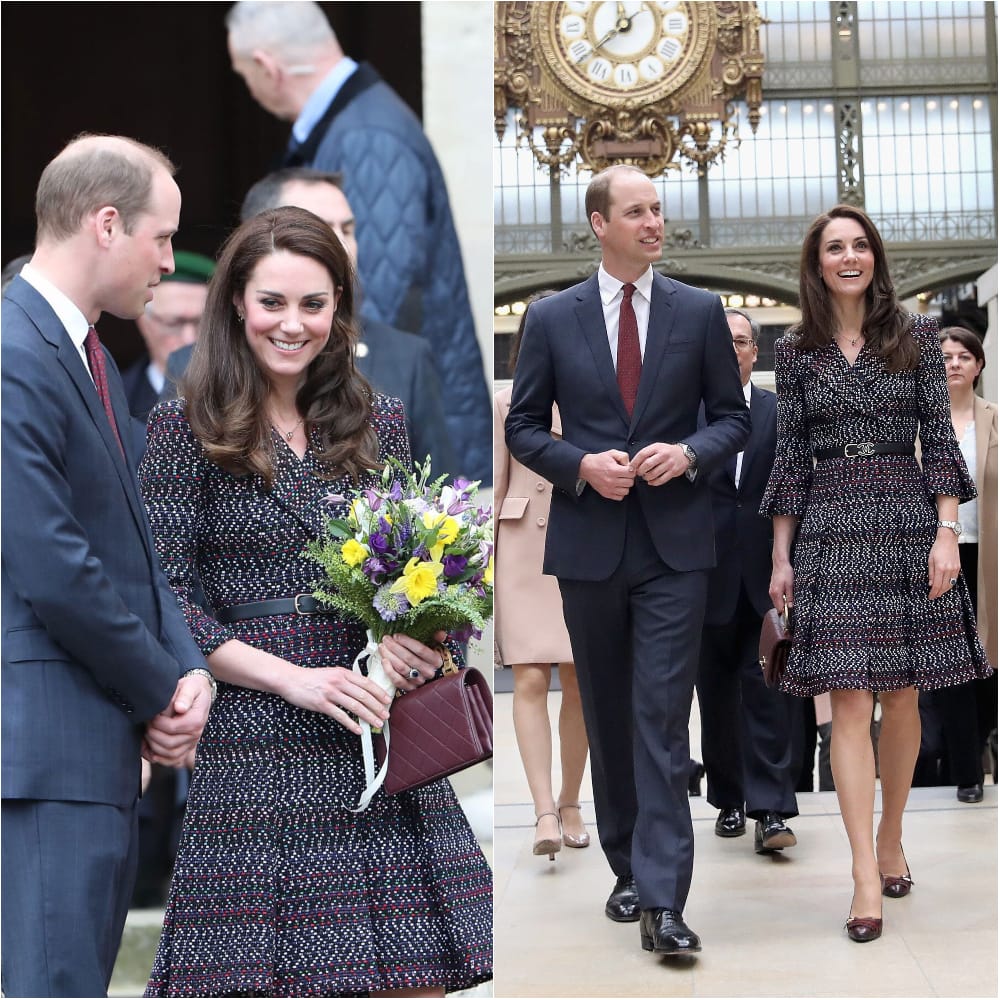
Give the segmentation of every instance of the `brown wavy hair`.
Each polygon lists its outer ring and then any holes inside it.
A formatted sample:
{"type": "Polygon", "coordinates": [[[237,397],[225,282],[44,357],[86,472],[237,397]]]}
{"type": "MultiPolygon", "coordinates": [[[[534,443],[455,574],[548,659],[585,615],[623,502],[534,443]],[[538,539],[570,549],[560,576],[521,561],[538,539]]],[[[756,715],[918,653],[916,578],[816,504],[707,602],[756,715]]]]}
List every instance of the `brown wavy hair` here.
{"type": "Polygon", "coordinates": [[[274,442],[265,404],[270,390],[249,346],[234,303],[242,297],[257,264],[269,255],[282,251],[312,259],[325,267],[340,295],[327,345],[309,366],[296,400],[310,445],[324,469],[323,477],[332,479],[346,472],[356,481],[363,470],[381,467],[378,461],[379,443],[370,422],[373,390],[355,366],[354,351],[358,336],[353,317],[353,270],[345,249],[328,225],[312,213],[299,208],[283,207],[261,213],[240,226],[224,244],[210,287],[197,343],[181,386],[187,419],[211,461],[235,475],[258,474],[269,488],[274,478],[274,442]],[[312,439],[312,430],[318,431],[319,448],[312,439]]]}
{"type": "Polygon", "coordinates": [[[873,278],[866,291],[866,310],[862,329],[867,347],[884,360],[889,372],[915,369],[919,361],[919,348],[911,334],[912,318],[897,298],[889,270],[883,242],[874,224],[864,211],[851,205],[838,204],[812,222],[803,243],[800,264],[800,298],[801,320],[787,331],[797,339],[796,348],[805,351],[819,349],[832,341],[836,332],[836,318],[828,290],[821,276],[820,246],[825,228],[834,219],[842,218],[856,221],[864,230],[874,257],[873,278]]]}

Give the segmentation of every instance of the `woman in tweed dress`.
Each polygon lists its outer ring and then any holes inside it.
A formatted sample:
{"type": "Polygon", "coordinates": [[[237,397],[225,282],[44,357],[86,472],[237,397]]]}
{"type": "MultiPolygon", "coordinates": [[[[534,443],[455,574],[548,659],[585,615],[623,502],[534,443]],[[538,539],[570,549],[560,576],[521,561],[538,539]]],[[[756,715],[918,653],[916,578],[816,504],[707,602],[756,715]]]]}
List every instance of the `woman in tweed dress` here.
{"type": "MultiPolygon", "coordinates": [[[[409,465],[403,410],[398,400],[374,395],[353,364],[352,273],[346,254],[328,226],[302,209],[281,208],[250,219],[230,238],[220,260],[182,398],[153,410],[140,478],[161,561],[196,638],[221,684],[198,754],[164,924],[147,996],[441,995],[491,979],[491,874],[448,782],[398,796],[378,794],[363,814],[349,812],[364,786],[358,722],[385,719],[389,698],[348,666],[367,640],[362,626],[310,607],[318,570],[302,553],[328,516],[346,514],[345,494],[378,484],[378,469],[393,455],[409,465]],[[198,584],[214,613],[208,615],[193,599],[198,584]]],[[[441,652],[402,635],[383,641],[385,667],[399,688],[409,690],[435,675],[441,652]]]]}
{"type": "Polygon", "coordinates": [[[902,849],[902,820],[920,741],[917,689],[941,688],[988,675],[990,668],[976,634],[974,613],[958,559],[957,504],[976,495],[954,435],[936,321],[908,314],[896,300],[881,239],[869,218],[857,208],[841,204],[813,222],[802,248],[800,285],[801,320],[776,344],[775,365],[778,405],[777,456],[760,512],[774,519],[773,572],[769,591],[776,608],[795,603],[795,639],[782,689],[805,698],[829,690],[833,709],[831,760],[841,812],[851,846],[854,893],[846,929],[853,941],[872,941],[882,933],[882,897],[906,896],[913,883],[902,849]],[[875,691],[883,709],[878,761],[883,811],[873,844],[875,765],[869,729],[875,691]],[[913,454],[919,428],[922,470],[913,454]]]}

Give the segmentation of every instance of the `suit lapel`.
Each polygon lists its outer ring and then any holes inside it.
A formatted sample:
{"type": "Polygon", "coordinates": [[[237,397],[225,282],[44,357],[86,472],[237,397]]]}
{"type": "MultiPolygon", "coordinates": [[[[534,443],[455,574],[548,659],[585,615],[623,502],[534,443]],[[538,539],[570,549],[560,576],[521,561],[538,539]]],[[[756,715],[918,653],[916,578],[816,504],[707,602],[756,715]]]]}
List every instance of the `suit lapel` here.
{"type": "Polygon", "coordinates": [[[672,337],[676,315],[672,300],[675,290],[669,279],[654,272],[643,363],[632,420],[632,427],[638,423],[655,391],[662,391],[660,380],[665,348],[672,337]]]}
{"type": "Polygon", "coordinates": [[[751,422],[751,429],[749,437],[744,448],[739,491],[741,492],[748,479],[748,473],[757,455],[757,451],[762,439],[766,420],[753,418],[758,417],[766,417],[767,397],[755,386],[751,384],[751,402],[750,406],[751,422]]]}
{"type": "Polygon", "coordinates": [[[616,407],[623,422],[628,425],[628,417],[618,384],[610,348],[599,287],[597,273],[585,282],[578,295],[579,301],[575,311],[577,319],[593,358],[600,382],[616,407]]]}

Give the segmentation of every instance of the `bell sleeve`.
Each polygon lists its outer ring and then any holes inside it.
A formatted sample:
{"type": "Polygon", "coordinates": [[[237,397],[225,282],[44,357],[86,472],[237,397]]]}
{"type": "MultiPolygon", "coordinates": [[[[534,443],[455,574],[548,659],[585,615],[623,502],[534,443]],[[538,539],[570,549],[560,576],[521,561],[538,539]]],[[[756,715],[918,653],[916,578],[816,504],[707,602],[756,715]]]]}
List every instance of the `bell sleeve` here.
{"type": "Polygon", "coordinates": [[[922,470],[922,476],[931,494],[957,497],[960,503],[977,497],[977,490],[960,450],[951,419],[950,399],[947,389],[947,377],[939,337],[937,321],[930,316],[915,316],[912,332],[921,353],[916,376],[916,386],[922,470]]]}
{"type": "Polygon", "coordinates": [[[805,512],[813,475],[813,461],[805,415],[799,356],[790,337],[786,334],[775,343],[775,371],[777,402],[777,438],[775,460],[759,511],[762,516],[787,515],[801,517],[805,512]]]}

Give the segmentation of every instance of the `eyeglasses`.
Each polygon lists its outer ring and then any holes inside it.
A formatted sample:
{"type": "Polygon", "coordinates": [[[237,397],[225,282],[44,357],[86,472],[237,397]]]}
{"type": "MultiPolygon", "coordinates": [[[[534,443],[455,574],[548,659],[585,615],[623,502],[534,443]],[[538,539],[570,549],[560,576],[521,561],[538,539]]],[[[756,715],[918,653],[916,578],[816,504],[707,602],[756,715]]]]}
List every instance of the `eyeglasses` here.
{"type": "Polygon", "coordinates": [[[735,349],[740,350],[747,350],[753,346],[755,342],[752,339],[742,338],[733,338],[733,344],[735,349]]]}
{"type": "Polygon", "coordinates": [[[146,316],[154,321],[170,333],[180,333],[185,327],[192,326],[197,330],[201,320],[201,316],[195,317],[166,317],[147,309],[146,316]]]}

